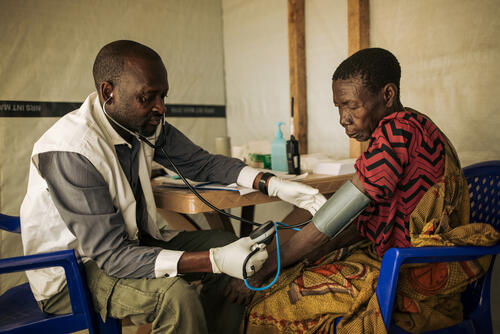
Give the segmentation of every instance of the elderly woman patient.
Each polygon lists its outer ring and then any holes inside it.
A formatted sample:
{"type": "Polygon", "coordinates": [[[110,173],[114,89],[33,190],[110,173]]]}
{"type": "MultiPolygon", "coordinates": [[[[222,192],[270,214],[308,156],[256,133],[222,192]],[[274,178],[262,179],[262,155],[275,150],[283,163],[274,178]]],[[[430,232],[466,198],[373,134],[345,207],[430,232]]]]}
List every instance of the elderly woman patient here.
{"type": "MultiPolygon", "coordinates": [[[[375,292],[382,256],[391,247],[449,246],[458,245],[493,245],[499,240],[499,234],[489,224],[469,223],[469,205],[468,190],[456,152],[447,138],[428,117],[411,108],[403,106],[400,100],[400,66],[398,60],[388,51],[377,47],[359,51],[343,61],[333,74],[333,102],[340,114],[340,122],[348,137],[361,141],[369,141],[369,147],[356,161],[352,182],[343,186],[350,188],[335,195],[342,198],[345,207],[358,206],[362,211],[349,226],[333,239],[328,226],[314,218],[312,222],[291,237],[281,248],[282,264],[289,267],[271,289],[255,294],[249,302],[244,325],[244,333],[275,333],[286,332],[315,333],[334,333],[334,318],[344,316],[337,329],[339,333],[382,333],[386,331],[381,317],[375,292]]],[[[477,260],[458,263],[440,263],[404,266],[400,276],[393,318],[397,325],[409,331],[418,332],[450,326],[462,320],[460,293],[468,283],[480,277],[489,266],[490,257],[477,260]]],[[[271,255],[261,271],[249,280],[253,286],[262,285],[276,270],[276,256],[271,255]]],[[[244,300],[252,295],[235,281],[226,292],[235,299],[244,300]]],[[[355,217],[357,212],[353,212],[345,220],[355,217]]]]}

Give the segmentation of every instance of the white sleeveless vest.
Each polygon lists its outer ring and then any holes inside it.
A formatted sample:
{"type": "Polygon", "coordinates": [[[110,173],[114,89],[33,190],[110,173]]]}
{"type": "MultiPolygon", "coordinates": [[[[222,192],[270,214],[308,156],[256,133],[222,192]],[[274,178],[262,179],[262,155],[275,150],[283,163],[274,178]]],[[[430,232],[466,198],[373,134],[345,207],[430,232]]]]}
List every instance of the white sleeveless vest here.
{"type": "MultiPolygon", "coordinates": [[[[111,127],[103,112],[96,92],[88,96],[80,108],[66,115],[56,122],[35,144],[32,152],[27,193],[21,207],[21,233],[25,255],[68,249],[75,249],[82,257],[84,261],[88,260],[74,235],[69,230],[59,214],[50,196],[46,182],[41,176],[38,167],[38,154],[51,151],[61,151],[74,152],[85,156],[101,174],[107,183],[114,206],[120,209],[124,218],[126,231],[130,239],[137,239],[138,230],[136,223],[136,203],[133,192],[119,163],[114,146],[118,144],[128,143],[111,127]]],[[[146,231],[155,238],[169,241],[177,232],[169,231],[166,223],[157,213],[150,181],[151,167],[154,150],[142,142],[139,154],[139,178],[147,205],[148,219],[146,231]]],[[[64,269],[60,268],[48,268],[26,272],[36,300],[44,300],[62,290],[65,285],[64,269]]],[[[157,131],[159,135],[161,125],[157,131]]]]}

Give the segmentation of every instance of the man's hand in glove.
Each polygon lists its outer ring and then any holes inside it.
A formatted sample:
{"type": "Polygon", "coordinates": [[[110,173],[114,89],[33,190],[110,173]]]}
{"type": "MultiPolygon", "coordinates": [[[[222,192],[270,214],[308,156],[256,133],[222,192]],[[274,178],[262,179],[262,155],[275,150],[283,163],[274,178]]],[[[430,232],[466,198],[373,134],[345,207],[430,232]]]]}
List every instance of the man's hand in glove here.
{"type": "Polygon", "coordinates": [[[245,260],[252,251],[252,245],[261,248],[247,261],[246,268],[247,277],[251,277],[256,272],[261,269],[262,265],[266,261],[268,254],[264,244],[257,245],[250,237],[245,237],[223,247],[213,248],[209,250],[209,255],[213,273],[223,273],[236,278],[243,279],[243,264],[245,260]]]}
{"type": "Polygon", "coordinates": [[[325,197],[319,193],[319,190],[298,182],[288,181],[275,176],[274,176],[269,179],[268,188],[267,187],[269,196],[276,196],[285,201],[304,209],[308,210],[313,216],[326,201],[325,197]]]}

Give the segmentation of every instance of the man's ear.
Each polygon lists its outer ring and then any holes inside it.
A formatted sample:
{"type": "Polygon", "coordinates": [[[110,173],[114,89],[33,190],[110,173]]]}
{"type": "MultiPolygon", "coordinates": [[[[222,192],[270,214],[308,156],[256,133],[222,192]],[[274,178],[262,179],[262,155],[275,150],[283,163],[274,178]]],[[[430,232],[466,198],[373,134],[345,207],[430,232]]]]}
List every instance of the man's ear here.
{"type": "Polygon", "coordinates": [[[387,108],[389,108],[393,106],[397,98],[398,89],[395,84],[391,83],[387,83],[383,88],[383,95],[384,103],[387,108]]]}
{"type": "Polygon", "coordinates": [[[113,88],[114,88],[112,83],[105,81],[106,82],[102,82],[99,86],[99,94],[103,99],[105,101],[109,100],[113,93],[113,88]]]}

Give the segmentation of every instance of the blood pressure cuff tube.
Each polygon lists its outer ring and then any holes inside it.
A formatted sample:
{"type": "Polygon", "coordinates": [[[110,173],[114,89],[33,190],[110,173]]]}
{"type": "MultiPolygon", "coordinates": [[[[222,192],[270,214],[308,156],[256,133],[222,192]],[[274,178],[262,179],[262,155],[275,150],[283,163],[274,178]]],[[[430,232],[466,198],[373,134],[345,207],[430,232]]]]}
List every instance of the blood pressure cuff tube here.
{"type": "Polygon", "coordinates": [[[313,222],[317,229],[326,235],[333,238],[349,225],[365,208],[370,202],[370,198],[361,192],[357,187],[353,185],[351,181],[347,181],[327,201],[317,212],[312,219],[313,222]]]}

